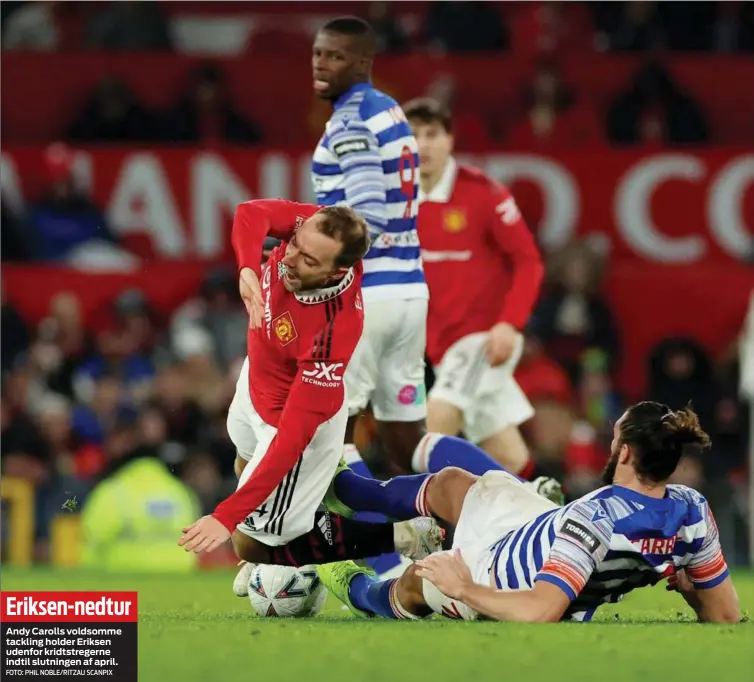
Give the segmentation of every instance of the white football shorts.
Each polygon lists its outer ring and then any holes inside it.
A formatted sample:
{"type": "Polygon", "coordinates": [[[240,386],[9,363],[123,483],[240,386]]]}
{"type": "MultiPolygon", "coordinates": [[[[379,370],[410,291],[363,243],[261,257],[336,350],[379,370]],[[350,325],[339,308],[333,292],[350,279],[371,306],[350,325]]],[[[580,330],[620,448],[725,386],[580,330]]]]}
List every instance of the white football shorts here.
{"type": "Polygon", "coordinates": [[[435,369],[435,382],[429,394],[429,400],[435,399],[456,406],[463,414],[463,432],[471,442],[478,444],[510,425],[517,426],[534,416],[534,410],[513,376],[523,348],[523,337],[519,335],[514,353],[505,364],[492,368],[486,359],[485,346],[488,336],[486,331],[465,336],[453,344],[445,353],[440,363],[435,369]]]}
{"type": "Polygon", "coordinates": [[[364,301],[364,327],[362,335],[346,371],[345,377],[348,399],[349,414],[354,415],[371,403],[375,418],[380,421],[412,422],[426,419],[425,361],[426,329],[428,301],[424,299],[364,301]]]}
{"type": "MultiPolygon", "coordinates": [[[[557,507],[554,503],[537,494],[535,490],[507,472],[494,470],[485,474],[471,486],[464,500],[459,520],[456,526],[452,551],[459,548],[463,559],[470,571],[475,583],[494,587],[494,582],[490,574],[494,555],[494,545],[512,531],[524,525],[543,513],[557,507]]],[[[479,616],[475,611],[461,602],[447,597],[425,578],[422,587],[426,603],[437,613],[456,619],[475,620],[479,616]]]]}
{"type": "MultiPolygon", "coordinates": [[[[330,420],[321,425],[297,462],[281,483],[262,504],[236,527],[239,531],[269,546],[279,546],[309,532],[314,526],[315,514],[325,496],[342,454],[348,414],[346,401],[341,408],[330,420]]],[[[250,400],[248,377],[249,362],[247,358],[243,364],[227,419],[228,433],[239,454],[247,462],[237,486],[242,486],[260,463],[277,432],[277,428],[264,422],[250,400]]]]}

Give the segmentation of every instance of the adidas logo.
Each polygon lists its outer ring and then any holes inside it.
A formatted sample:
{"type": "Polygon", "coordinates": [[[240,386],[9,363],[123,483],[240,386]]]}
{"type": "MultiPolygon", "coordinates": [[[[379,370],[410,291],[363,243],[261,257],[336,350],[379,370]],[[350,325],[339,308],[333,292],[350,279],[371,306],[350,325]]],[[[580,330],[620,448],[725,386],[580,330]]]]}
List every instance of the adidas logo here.
{"type": "Polygon", "coordinates": [[[330,517],[329,513],[326,512],[318,521],[318,526],[329,546],[333,546],[333,541],[330,517]]]}

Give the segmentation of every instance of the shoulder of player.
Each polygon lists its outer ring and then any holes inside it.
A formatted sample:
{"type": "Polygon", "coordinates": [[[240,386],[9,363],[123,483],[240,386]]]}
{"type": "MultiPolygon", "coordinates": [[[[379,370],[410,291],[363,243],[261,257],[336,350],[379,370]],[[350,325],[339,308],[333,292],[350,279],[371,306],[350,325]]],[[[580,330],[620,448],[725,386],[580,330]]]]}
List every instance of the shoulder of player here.
{"type": "Polygon", "coordinates": [[[610,506],[602,499],[586,499],[582,498],[571,503],[562,510],[560,526],[562,530],[569,521],[576,523],[583,527],[594,529],[601,536],[609,536],[615,523],[610,506]]]}
{"type": "Polygon", "coordinates": [[[688,486],[680,484],[669,484],[666,486],[669,497],[686,501],[698,505],[703,505],[707,504],[706,497],[696,490],[688,486]]]}
{"type": "Polygon", "coordinates": [[[479,169],[465,164],[458,164],[457,178],[456,182],[471,189],[497,195],[504,194],[509,196],[510,193],[506,186],[499,182],[491,178],[479,169]]]}
{"type": "Polygon", "coordinates": [[[307,334],[310,338],[313,350],[312,358],[348,360],[361,336],[363,326],[363,307],[360,294],[356,295],[346,290],[340,295],[315,305],[305,306],[308,320],[307,329],[307,334]]]}

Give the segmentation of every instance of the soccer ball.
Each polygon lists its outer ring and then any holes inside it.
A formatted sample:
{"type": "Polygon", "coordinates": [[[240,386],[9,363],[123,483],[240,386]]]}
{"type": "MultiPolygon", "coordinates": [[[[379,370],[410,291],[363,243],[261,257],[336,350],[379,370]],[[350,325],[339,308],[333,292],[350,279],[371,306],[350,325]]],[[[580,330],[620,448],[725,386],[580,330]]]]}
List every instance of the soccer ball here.
{"type": "Polygon", "coordinates": [[[321,582],[314,566],[293,567],[259,564],[253,568],[249,581],[248,595],[252,608],[260,617],[306,617],[313,616],[320,612],[327,597],[327,589],[321,582]]]}

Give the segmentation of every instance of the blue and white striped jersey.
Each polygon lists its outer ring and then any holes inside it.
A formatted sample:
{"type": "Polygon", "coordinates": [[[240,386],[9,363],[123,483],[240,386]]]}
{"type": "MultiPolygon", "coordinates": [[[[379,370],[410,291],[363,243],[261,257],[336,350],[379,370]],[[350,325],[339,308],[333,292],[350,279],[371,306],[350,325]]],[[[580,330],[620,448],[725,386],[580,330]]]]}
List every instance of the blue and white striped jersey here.
{"type": "Polygon", "coordinates": [[[706,499],[693,489],[680,485],[669,485],[664,499],[652,498],[620,486],[612,485],[595,491],[564,507],[549,511],[508,534],[493,547],[491,568],[497,587],[501,589],[531,589],[536,581],[547,581],[560,587],[572,601],[564,619],[590,620],[598,605],[620,601],[625,594],[636,588],[655,584],[678,568],[685,568],[688,576],[697,588],[710,588],[722,582],[729,575],[719,542],[718,531],[706,499]]]}
{"type": "Polygon", "coordinates": [[[419,175],[418,170],[418,146],[402,110],[395,100],[365,82],[354,86],[334,103],[334,112],[314,153],[312,174],[317,203],[321,205],[348,205],[367,219],[373,244],[364,260],[363,295],[366,300],[429,298],[423,271],[417,229],[419,175]]]}

